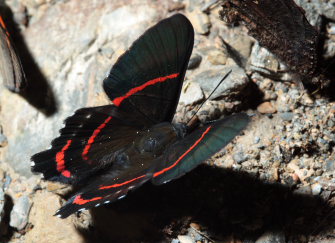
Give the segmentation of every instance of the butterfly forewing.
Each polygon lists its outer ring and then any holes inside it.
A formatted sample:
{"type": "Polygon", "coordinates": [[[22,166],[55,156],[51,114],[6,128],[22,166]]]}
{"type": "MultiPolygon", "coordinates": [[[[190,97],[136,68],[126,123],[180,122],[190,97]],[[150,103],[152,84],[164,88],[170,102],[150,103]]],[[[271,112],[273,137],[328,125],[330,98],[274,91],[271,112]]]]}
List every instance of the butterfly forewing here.
{"type": "Polygon", "coordinates": [[[225,119],[217,121],[198,129],[183,139],[175,143],[168,148],[163,155],[160,162],[155,170],[153,181],[154,184],[161,184],[180,177],[194,168],[213,155],[225,146],[246,127],[249,121],[249,117],[245,114],[236,114],[225,119]]]}
{"type": "Polygon", "coordinates": [[[154,124],[165,121],[171,121],[178,103],[181,88],[188,63],[193,48],[194,36],[194,31],[192,26],[188,19],[180,14],[178,14],[166,19],[149,29],[137,40],[133,44],[128,51],[121,56],[111,70],[109,75],[104,81],[104,87],[105,91],[114,104],[122,110],[130,112],[135,112],[142,115],[143,119],[151,121],[154,124]]]}

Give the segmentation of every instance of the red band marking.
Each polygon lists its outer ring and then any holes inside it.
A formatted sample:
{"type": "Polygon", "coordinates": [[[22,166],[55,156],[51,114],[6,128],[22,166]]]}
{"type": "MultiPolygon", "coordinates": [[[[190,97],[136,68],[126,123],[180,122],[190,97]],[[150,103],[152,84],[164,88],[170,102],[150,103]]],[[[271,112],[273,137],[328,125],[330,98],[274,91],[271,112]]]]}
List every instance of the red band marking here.
{"type": "Polygon", "coordinates": [[[119,107],[123,100],[138,92],[142,90],[148,86],[153,85],[157,83],[166,81],[168,79],[173,79],[179,76],[179,73],[175,73],[164,77],[159,77],[155,79],[148,81],[145,83],[137,87],[130,89],[124,96],[118,97],[113,100],[114,105],[119,107]]]}
{"type": "Polygon", "coordinates": [[[90,199],[83,199],[82,200],[81,195],[77,195],[79,196],[76,196],[73,202],[75,204],[79,205],[83,205],[89,202],[90,202],[102,199],[104,197],[97,197],[90,199]]]}
{"type": "Polygon", "coordinates": [[[209,132],[212,127],[213,126],[209,126],[203,133],[199,139],[184,153],[170,166],[162,170],[155,173],[153,177],[156,177],[170,170],[176,166],[182,159],[198,145],[203,139],[205,135],[209,132]]]}
{"type": "Polygon", "coordinates": [[[64,154],[67,149],[68,149],[72,142],[72,140],[68,140],[66,145],[62,148],[63,149],[56,154],[57,171],[61,172],[62,175],[68,178],[72,175],[71,174],[70,171],[66,170],[65,169],[65,162],[64,158],[65,156],[64,154]]]}
{"type": "Polygon", "coordinates": [[[3,18],[0,16],[0,24],[4,30],[5,31],[7,44],[10,48],[11,46],[11,44],[9,38],[8,38],[10,35],[8,31],[4,22],[3,18]]]}
{"type": "Polygon", "coordinates": [[[94,142],[94,141],[97,136],[106,125],[112,118],[110,115],[97,129],[95,129],[93,133],[89,139],[82,153],[82,157],[84,160],[88,160],[88,156],[87,155],[91,147],[94,142]]]}
{"type": "Polygon", "coordinates": [[[99,188],[100,190],[112,188],[119,187],[130,183],[134,181],[142,178],[146,176],[144,175],[138,177],[127,181],[119,184],[115,184],[108,186],[102,186],[99,188]]]}

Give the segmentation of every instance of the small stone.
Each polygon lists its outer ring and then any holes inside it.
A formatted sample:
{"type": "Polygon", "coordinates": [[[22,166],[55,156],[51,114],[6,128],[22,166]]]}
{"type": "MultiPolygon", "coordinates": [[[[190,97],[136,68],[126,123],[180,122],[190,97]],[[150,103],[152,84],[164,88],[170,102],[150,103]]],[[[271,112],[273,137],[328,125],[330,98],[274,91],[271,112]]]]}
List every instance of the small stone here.
{"type": "Polygon", "coordinates": [[[200,225],[195,223],[191,223],[190,226],[192,228],[198,231],[202,230],[201,229],[200,225]]]}
{"type": "Polygon", "coordinates": [[[234,154],[233,157],[234,161],[239,164],[243,163],[244,162],[248,159],[248,156],[246,155],[242,152],[238,152],[234,154]]]}
{"type": "Polygon", "coordinates": [[[286,242],[284,233],[282,232],[267,232],[262,235],[262,236],[257,239],[255,243],[284,243],[286,242]]]}
{"type": "Polygon", "coordinates": [[[5,199],[5,195],[3,190],[0,188],[0,222],[1,222],[4,212],[5,199]]]}
{"type": "Polygon", "coordinates": [[[320,194],[322,190],[322,186],[318,183],[314,184],[312,186],[312,194],[315,195],[319,195],[320,194]]]}
{"type": "Polygon", "coordinates": [[[5,180],[2,186],[5,191],[8,189],[11,183],[12,179],[10,176],[11,175],[6,175],[5,180]]]}
{"type": "Polygon", "coordinates": [[[179,234],[178,239],[180,242],[181,243],[194,243],[194,242],[190,236],[186,235],[180,235],[179,234]]]}
{"type": "Polygon", "coordinates": [[[195,10],[189,13],[188,16],[188,17],[192,24],[196,32],[199,34],[205,35],[209,33],[210,27],[211,25],[209,17],[207,14],[205,14],[198,9],[195,9],[195,10]]]}
{"type": "Polygon", "coordinates": [[[197,68],[200,64],[202,60],[202,56],[198,54],[193,54],[195,55],[192,55],[189,62],[188,67],[189,70],[197,68]]]}
{"type": "Polygon", "coordinates": [[[168,9],[169,12],[177,11],[179,10],[183,10],[185,8],[185,4],[181,2],[169,2],[168,9]]]}
{"type": "Polygon", "coordinates": [[[194,82],[188,82],[183,88],[180,98],[180,101],[178,101],[185,104],[183,105],[190,105],[195,104],[200,102],[205,98],[201,88],[199,84],[194,82]]]}
{"type": "Polygon", "coordinates": [[[330,172],[335,171],[335,161],[333,160],[326,160],[325,167],[325,171],[329,171],[330,172]]]}
{"type": "Polygon", "coordinates": [[[265,102],[261,104],[257,107],[258,112],[262,113],[263,114],[272,114],[276,112],[276,110],[270,102],[265,102]]]}
{"type": "Polygon", "coordinates": [[[10,214],[10,226],[16,228],[17,230],[21,230],[26,226],[28,222],[28,218],[31,205],[27,196],[24,196],[20,197],[14,205],[14,206],[10,214]]]}
{"type": "Polygon", "coordinates": [[[8,141],[5,135],[1,133],[0,134],[0,147],[5,147],[8,143],[8,141]]]}
{"type": "Polygon", "coordinates": [[[202,72],[195,76],[193,80],[199,84],[201,88],[205,93],[206,97],[216,88],[216,90],[209,99],[212,100],[216,99],[220,97],[229,97],[236,94],[240,93],[243,89],[249,82],[248,78],[243,69],[235,66],[226,66],[228,67],[221,68],[217,70],[207,70],[202,72]],[[219,83],[222,79],[231,69],[232,71],[220,85],[218,86],[219,83]]]}
{"type": "Polygon", "coordinates": [[[260,141],[260,137],[256,136],[254,139],[254,144],[258,144],[260,141]]]}
{"type": "Polygon", "coordinates": [[[223,51],[222,51],[218,49],[214,49],[208,53],[208,60],[211,64],[216,65],[225,65],[227,62],[227,55],[224,54],[223,51]]]}
{"type": "Polygon", "coordinates": [[[284,121],[291,121],[293,119],[294,113],[290,112],[283,112],[285,113],[281,113],[280,116],[284,121]]]}

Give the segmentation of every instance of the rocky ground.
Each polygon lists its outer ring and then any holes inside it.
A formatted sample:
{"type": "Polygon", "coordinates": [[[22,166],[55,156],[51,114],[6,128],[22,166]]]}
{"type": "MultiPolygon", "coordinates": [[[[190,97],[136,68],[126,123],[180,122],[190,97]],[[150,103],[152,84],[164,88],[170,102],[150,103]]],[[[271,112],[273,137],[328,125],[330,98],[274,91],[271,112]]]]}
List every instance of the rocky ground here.
{"type": "MultiPolygon", "coordinates": [[[[15,37],[29,83],[28,89],[21,95],[12,94],[1,86],[0,93],[0,123],[1,127],[0,144],[0,212],[0,242],[191,242],[260,243],[309,242],[335,242],[335,132],[335,109],[334,96],[323,96],[317,92],[310,94],[300,88],[285,71],[285,66],[247,34],[243,25],[228,26],[219,19],[220,1],[204,0],[164,1],[142,0],[110,1],[50,0],[9,0],[1,3],[8,20],[16,22],[16,33],[15,37]],[[198,118],[203,122],[236,112],[244,111],[253,116],[248,128],[230,144],[206,163],[180,179],[159,187],[148,184],[115,203],[63,219],[52,216],[61,205],[68,190],[63,185],[42,181],[39,175],[31,175],[29,159],[31,155],[48,147],[51,140],[56,137],[64,119],[80,107],[107,104],[108,100],[102,92],[101,82],[113,63],[145,29],[175,12],[180,12],[189,17],[196,31],[195,44],[176,116],[176,121],[187,121],[201,102],[205,100],[220,80],[230,70],[234,71],[230,75],[199,111],[198,118]]],[[[321,26],[326,39],[324,45],[324,57],[330,59],[335,56],[335,1],[308,0],[296,0],[304,8],[311,23],[321,26]]]]}

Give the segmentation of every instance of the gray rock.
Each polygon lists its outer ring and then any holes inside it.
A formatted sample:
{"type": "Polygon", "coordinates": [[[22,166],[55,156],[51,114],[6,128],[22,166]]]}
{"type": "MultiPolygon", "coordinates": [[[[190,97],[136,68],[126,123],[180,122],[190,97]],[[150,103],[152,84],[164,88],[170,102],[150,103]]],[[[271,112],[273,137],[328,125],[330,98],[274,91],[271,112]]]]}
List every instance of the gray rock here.
{"type": "Polygon", "coordinates": [[[184,103],[184,105],[189,105],[198,103],[204,99],[204,95],[199,84],[194,82],[188,82],[183,88],[180,98],[179,102],[184,103]]]}
{"type": "Polygon", "coordinates": [[[236,153],[233,155],[233,157],[234,161],[239,164],[240,164],[244,162],[248,159],[248,156],[242,152],[241,151],[236,153]]]}
{"type": "Polygon", "coordinates": [[[195,242],[190,236],[186,235],[180,235],[179,234],[178,239],[180,242],[181,243],[195,243],[195,242]]]}
{"type": "Polygon", "coordinates": [[[2,189],[1,187],[0,190],[0,224],[4,213],[5,198],[5,194],[3,190],[2,189]]]}
{"type": "Polygon", "coordinates": [[[312,194],[315,195],[319,195],[320,194],[322,190],[322,186],[318,183],[316,183],[312,185],[312,194]]]}
{"type": "Polygon", "coordinates": [[[188,69],[193,69],[197,68],[200,64],[202,60],[202,59],[201,55],[197,54],[195,54],[191,56],[188,66],[188,69]]]}
{"type": "Polygon", "coordinates": [[[232,70],[231,74],[226,78],[212,95],[209,99],[212,100],[221,97],[229,97],[237,93],[241,92],[248,82],[248,78],[243,69],[235,66],[234,67],[226,67],[218,69],[215,69],[204,71],[197,75],[193,80],[199,84],[201,88],[205,93],[206,97],[215,89],[226,73],[227,74],[230,70],[232,70]]]}
{"type": "Polygon", "coordinates": [[[194,9],[194,11],[190,12],[187,16],[191,22],[194,28],[196,33],[204,35],[208,34],[210,30],[211,24],[210,20],[208,15],[203,13],[200,9],[194,9]]]}
{"type": "Polygon", "coordinates": [[[262,47],[256,42],[252,49],[250,57],[250,70],[254,72],[258,72],[265,76],[277,79],[283,79],[283,73],[277,71],[281,70],[280,62],[278,60],[274,55],[265,48],[262,47]]]}
{"type": "Polygon", "coordinates": [[[327,160],[325,161],[325,165],[324,167],[325,171],[329,171],[330,172],[335,171],[335,161],[333,160],[327,160]]]}
{"type": "Polygon", "coordinates": [[[0,133],[0,147],[5,147],[6,146],[8,142],[6,136],[4,134],[0,133]]]}
{"type": "Polygon", "coordinates": [[[281,113],[280,116],[284,121],[291,121],[293,119],[294,113],[290,112],[283,112],[285,113],[281,113]]]}
{"type": "Polygon", "coordinates": [[[10,226],[16,228],[17,230],[21,230],[27,225],[28,221],[29,212],[31,207],[31,204],[28,197],[26,196],[21,196],[16,202],[10,214],[10,226]]]}
{"type": "Polygon", "coordinates": [[[262,235],[262,236],[257,239],[255,243],[284,243],[286,242],[284,233],[282,232],[267,232],[262,235]]]}
{"type": "Polygon", "coordinates": [[[12,180],[12,177],[11,179],[10,175],[7,174],[5,177],[5,180],[2,186],[3,190],[5,190],[6,191],[9,187],[12,180]]]}

